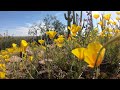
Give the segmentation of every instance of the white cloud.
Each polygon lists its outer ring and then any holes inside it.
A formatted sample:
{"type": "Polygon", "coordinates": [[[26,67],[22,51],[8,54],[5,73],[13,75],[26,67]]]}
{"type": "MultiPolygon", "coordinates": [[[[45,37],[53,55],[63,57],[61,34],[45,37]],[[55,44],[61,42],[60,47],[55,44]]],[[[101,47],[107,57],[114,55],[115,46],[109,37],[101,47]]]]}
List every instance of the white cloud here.
{"type": "Polygon", "coordinates": [[[58,12],[60,13],[56,13],[55,16],[58,17],[62,15],[64,13],[58,12]]]}
{"type": "MultiPolygon", "coordinates": [[[[36,26],[34,26],[35,24],[39,25],[37,24],[41,24],[41,27],[44,28],[44,22],[41,20],[39,20],[33,23],[26,23],[24,27],[17,27],[13,29],[10,30],[14,30],[14,35],[17,36],[28,36],[29,27],[30,28],[33,24],[34,28],[36,29],[40,29],[36,26]]],[[[38,30],[38,34],[36,35],[40,35],[40,30],[38,30]]]]}
{"type": "Polygon", "coordinates": [[[28,34],[29,28],[25,27],[18,27],[15,29],[16,33],[15,31],[16,34],[14,35],[19,36],[28,36],[28,34]]]}
{"type": "Polygon", "coordinates": [[[31,27],[33,25],[30,23],[26,23],[27,28],[28,27],[31,27]]]}

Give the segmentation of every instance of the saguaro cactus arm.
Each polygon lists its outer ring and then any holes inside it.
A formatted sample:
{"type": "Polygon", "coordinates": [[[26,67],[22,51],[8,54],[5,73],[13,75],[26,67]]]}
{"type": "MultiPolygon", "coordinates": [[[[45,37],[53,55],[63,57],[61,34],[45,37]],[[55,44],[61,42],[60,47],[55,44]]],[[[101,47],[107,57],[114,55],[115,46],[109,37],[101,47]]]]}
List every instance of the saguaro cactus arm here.
{"type": "Polygon", "coordinates": [[[69,21],[70,22],[71,22],[73,17],[69,16],[71,15],[71,11],[68,11],[68,15],[67,16],[65,12],[64,15],[65,19],[69,21]]]}
{"type": "MultiPolygon", "coordinates": [[[[65,12],[64,15],[64,16],[67,21],[67,27],[70,26],[71,22],[73,17],[71,17],[71,11],[67,11],[67,16],[65,12]]],[[[68,33],[67,37],[69,37],[70,33],[70,30],[68,28],[68,33]]]]}

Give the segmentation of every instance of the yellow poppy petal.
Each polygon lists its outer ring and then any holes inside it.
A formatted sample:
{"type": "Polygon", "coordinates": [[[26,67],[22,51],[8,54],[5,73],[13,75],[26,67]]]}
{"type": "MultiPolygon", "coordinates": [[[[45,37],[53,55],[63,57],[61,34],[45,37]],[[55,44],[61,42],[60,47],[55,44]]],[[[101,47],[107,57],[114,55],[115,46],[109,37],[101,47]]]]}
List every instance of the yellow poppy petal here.
{"type": "Polygon", "coordinates": [[[62,44],[57,44],[58,47],[62,47],[64,45],[62,44]]]}
{"type": "Polygon", "coordinates": [[[102,62],[105,52],[105,48],[102,50],[97,61],[97,63],[96,60],[97,58],[97,56],[99,52],[102,47],[102,45],[98,42],[92,42],[91,44],[90,42],[87,48],[87,49],[84,50],[84,58],[85,56],[84,61],[86,62],[90,65],[87,65],[92,68],[93,66],[94,68],[95,62],[96,62],[96,67],[97,66],[99,66],[102,62]]]}
{"type": "Polygon", "coordinates": [[[92,16],[96,19],[98,19],[100,15],[99,14],[95,14],[92,16]]]}
{"type": "Polygon", "coordinates": [[[0,78],[3,79],[5,78],[5,72],[0,72],[0,78]]]}
{"type": "Polygon", "coordinates": [[[75,56],[81,60],[85,59],[84,58],[84,49],[86,48],[75,48],[77,49],[73,49],[72,52],[75,56]]]}

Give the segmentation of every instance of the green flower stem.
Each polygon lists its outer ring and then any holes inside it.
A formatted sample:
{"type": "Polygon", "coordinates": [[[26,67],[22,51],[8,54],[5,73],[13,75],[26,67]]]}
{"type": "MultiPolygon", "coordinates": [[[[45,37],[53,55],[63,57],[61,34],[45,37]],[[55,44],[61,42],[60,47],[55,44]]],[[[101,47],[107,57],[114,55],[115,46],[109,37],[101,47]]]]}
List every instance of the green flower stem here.
{"type": "MultiPolygon", "coordinates": [[[[34,79],[30,72],[29,72],[27,68],[24,64],[23,61],[22,62],[22,63],[24,66],[27,72],[32,79],[34,79]]],[[[22,54],[22,60],[24,59],[23,55],[23,51],[22,54]]],[[[26,59],[26,58],[25,57],[25,59],[26,59]]]]}
{"type": "Polygon", "coordinates": [[[35,65],[32,64],[34,63],[30,62],[32,66],[33,66],[37,73],[39,73],[35,66],[35,65]]]}
{"type": "Polygon", "coordinates": [[[27,72],[32,79],[35,79],[33,77],[25,65],[23,64],[27,72]]]}

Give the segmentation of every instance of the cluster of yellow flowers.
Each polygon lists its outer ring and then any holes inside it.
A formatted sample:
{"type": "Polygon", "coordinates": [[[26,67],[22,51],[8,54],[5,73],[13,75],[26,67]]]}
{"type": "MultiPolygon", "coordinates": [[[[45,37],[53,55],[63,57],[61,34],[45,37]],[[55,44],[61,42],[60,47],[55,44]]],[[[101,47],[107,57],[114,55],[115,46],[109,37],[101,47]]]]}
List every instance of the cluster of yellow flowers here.
{"type": "MultiPolygon", "coordinates": [[[[111,14],[104,14],[103,16],[103,20],[106,20],[107,21],[107,25],[113,24],[111,25],[116,25],[118,23],[114,20],[111,20],[111,14]]],[[[95,14],[92,16],[96,19],[97,19],[101,16],[99,14],[95,14]]],[[[102,20],[97,23],[101,26],[103,26],[103,21],[102,20]]],[[[117,15],[116,20],[120,20],[120,16],[119,18],[117,15]]]]}
{"type": "Polygon", "coordinates": [[[82,29],[80,28],[82,27],[75,25],[77,24],[72,24],[70,28],[68,25],[68,28],[71,32],[72,36],[76,36],[77,32],[82,29]]]}
{"type": "MultiPolygon", "coordinates": [[[[117,24],[117,22],[118,21],[119,21],[120,19],[119,14],[120,16],[120,12],[116,12],[116,13],[118,16],[117,15],[116,19],[117,21],[115,21],[115,20],[111,19],[111,14],[105,14],[103,15],[103,19],[98,22],[98,23],[101,27],[105,27],[103,28],[105,29],[101,31],[99,35],[101,37],[106,37],[110,38],[116,36],[120,31],[116,26],[117,24]],[[107,20],[106,21],[106,26],[104,26],[105,24],[103,21],[103,20],[107,20]],[[108,26],[107,27],[107,25],[108,25],[108,26]],[[112,27],[112,25],[113,25],[113,26],[112,27]],[[114,26],[116,27],[113,27],[114,26]]],[[[93,15],[94,18],[97,19],[101,16],[100,15],[96,13],[96,14],[93,15]]],[[[118,26],[119,26],[119,25],[118,24],[118,26]]]]}
{"type": "Polygon", "coordinates": [[[0,78],[3,78],[1,79],[5,78],[6,71],[6,67],[5,64],[0,64],[0,78]]]}
{"type": "Polygon", "coordinates": [[[48,37],[51,39],[53,39],[57,33],[56,31],[47,31],[46,34],[50,36],[48,37]]]}
{"type": "MultiPolygon", "coordinates": [[[[0,64],[0,78],[5,78],[6,73],[5,69],[6,71],[6,65],[5,64],[10,61],[11,54],[12,56],[13,54],[23,52],[21,53],[26,54],[26,49],[28,45],[28,44],[25,40],[21,40],[21,42],[20,47],[16,46],[18,45],[14,43],[13,42],[12,47],[8,48],[4,49],[6,50],[1,50],[0,53],[0,60],[2,60],[0,64]]],[[[29,60],[33,60],[33,56],[27,57],[29,58],[29,60]]]]}
{"type": "MultiPolygon", "coordinates": [[[[50,36],[49,37],[50,39],[54,39],[54,43],[55,42],[58,47],[62,47],[63,45],[64,40],[64,36],[63,35],[59,35],[57,39],[55,39],[54,38],[57,33],[56,31],[47,31],[46,34],[50,36]]],[[[39,40],[40,45],[42,42],[43,44],[43,40],[39,40]]]]}
{"type": "Polygon", "coordinates": [[[100,32],[99,36],[102,37],[106,37],[110,38],[116,36],[120,31],[119,29],[106,28],[104,30],[100,32]]]}
{"type": "MultiPolygon", "coordinates": [[[[106,50],[99,41],[92,41],[91,37],[89,37],[92,42],[88,43],[87,47],[82,47],[77,43],[73,50],[70,52],[74,55],[80,60],[81,60],[85,61],[88,65],[88,67],[95,68],[93,67],[98,67],[102,62],[104,57],[105,51],[106,50]],[[100,49],[103,48],[102,50],[100,49]],[[99,57],[98,55],[99,52],[99,57]]],[[[6,61],[7,62],[9,62],[9,59],[11,55],[15,53],[19,53],[22,52],[22,58],[26,57],[26,55],[31,62],[32,61],[34,57],[33,55],[27,56],[27,54],[28,55],[26,50],[29,45],[29,43],[27,41],[23,40],[21,40],[20,45],[20,47],[17,46],[17,44],[13,43],[11,48],[6,48],[5,50],[1,50],[0,53],[0,60],[2,59],[6,61]]],[[[111,25],[117,26],[117,22],[112,20],[111,19],[111,14],[104,14],[103,17],[104,21],[105,19],[107,23],[105,24],[107,25],[104,29],[105,30],[102,30],[97,38],[102,37],[102,38],[106,37],[110,38],[116,36],[120,31],[120,30],[116,28],[108,27],[107,26],[111,25]]],[[[64,45],[65,37],[64,35],[59,35],[58,38],[54,39],[57,33],[56,31],[52,30],[48,31],[46,33],[53,42],[54,40],[54,45],[57,45],[59,47],[63,47],[65,44],[64,45]]],[[[82,30],[81,26],[75,25],[77,24],[72,24],[70,28],[68,25],[68,29],[69,29],[71,33],[67,39],[68,41],[70,40],[74,40],[76,42],[77,42],[76,39],[77,40],[75,36],[77,36],[77,33],[81,30],[82,30]]],[[[5,78],[6,72],[6,65],[0,61],[0,78],[5,78]]],[[[46,50],[46,44],[45,40],[42,39],[38,40],[38,41],[40,45],[39,46],[45,50],[46,50]]],[[[92,16],[96,19],[97,19],[101,16],[99,14],[95,14],[92,16]]],[[[101,21],[97,23],[101,26],[103,26],[104,25],[103,20],[99,20],[101,21]]],[[[98,27],[93,30],[94,31],[97,33],[98,33],[98,27]]],[[[120,21],[120,17],[118,16],[116,18],[116,20],[120,21]]],[[[32,42],[31,45],[35,46],[35,43],[37,42],[32,42]]],[[[115,14],[120,15],[120,12],[115,12],[117,13],[115,14]]],[[[35,47],[34,49],[36,50],[39,49],[35,47]]],[[[93,37],[92,38],[95,36],[93,34],[93,37]]],[[[90,35],[92,36],[91,34],[88,35],[90,35]]],[[[43,56],[38,56],[41,57],[43,56]]]]}
{"type": "Polygon", "coordinates": [[[120,12],[118,11],[115,13],[119,16],[116,17],[116,21],[117,19],[119,22],[120,18],[120,12]]]}
{"type": "MultiPolygon", "coordinates": [[[[103,59],[105,52],[105,47],[100,54],[99,59],[98,57],[97,63],[96,61],[97,55],[99,51],[102,47],[102,45],[98,42],[92,42],[91,44],[90,42],[87,48],[77,48],[72,50],[72,53],[81,60],[85,59],[83,60],[89,64],[88,66],[92,68],[95,66],[95,61],[96,63],[96,66],[99,66],[101,63],[103,59]]],[[[62,47],[63,45],[64,39],[65,39],[63,35],[59,35],[57,39],[55,39],[54,38],[57,33],[54,31],[49,31],[45,34],[48,34],[50,39],[54,39],[54,40],[55,44],[59,47],[62,47]]],[[[74,24],[70,27],[72,28],[68,27],[68,28],[71,32],[71,37],[68,38],[69,41],[73,36],[76,36],[78,31],[81,30],[81,27],[74,24]]],[[[44,42],[44,40],[39,40],[39,43],[42,45],[44,42]]],[[[110,18],[110,15],[106,15],[105,18],[108,19],[110,18]]],[[[96,18],[96,19],[100,16],[98,15],[94,17],[96,18]]]]}
{"type": "Polygon", "coordinates": [[[41,39],[42,40],[38,40],[38,41],[41,45],[45,43],[45,41],[41,39]]]}
{"type": "Polygon", "coordinates": [[[60,37],[59,35],[57,39],[54,39],[54,41],[58,47],[62,47],[63,45],[64,39],[63,35],[60,35],[60,37]]]}

